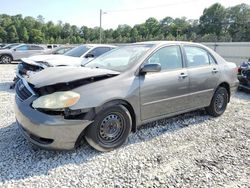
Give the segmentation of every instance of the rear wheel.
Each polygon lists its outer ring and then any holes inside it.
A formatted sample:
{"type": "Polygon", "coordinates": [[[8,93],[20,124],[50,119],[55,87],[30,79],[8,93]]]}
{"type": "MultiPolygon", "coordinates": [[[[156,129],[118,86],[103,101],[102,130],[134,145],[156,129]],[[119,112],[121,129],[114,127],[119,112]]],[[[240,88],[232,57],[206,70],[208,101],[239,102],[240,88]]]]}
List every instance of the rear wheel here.
{"type": "Polygon", "coordinates": [[[114,149],[119,147],[125,143],[131,131],[132,125],[132,120],[129,112],[124,106],[120,105],[116,106],[114,106],[106,108],[99,112],[91,125],[88,126],[85,135],[85,137],[88,143],[94,148],[99,151],[110,151],[114,149]]]}
{"type": "Polygon", "coordinates": [[[12,62],[12,57],[9,55],[2,55],[0,59],[0,63],[4,64],[8,64],[12,62]]]}
{"type": "Polygon", "coordinates": [[[211,102],[209,106],[205,108],[208,114],[212,116],[217,117],[223,114],[226,109],[228,101],[229,101],[228,99],[229,95],[227,89],[223,87],[219,87],[214,94],[214,95],[211,102]]]}

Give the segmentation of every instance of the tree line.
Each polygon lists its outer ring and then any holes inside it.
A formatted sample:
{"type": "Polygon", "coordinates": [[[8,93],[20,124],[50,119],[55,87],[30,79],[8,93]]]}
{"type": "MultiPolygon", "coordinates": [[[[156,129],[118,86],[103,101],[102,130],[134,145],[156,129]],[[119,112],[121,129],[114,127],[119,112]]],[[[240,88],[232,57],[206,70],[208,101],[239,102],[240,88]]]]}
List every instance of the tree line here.
{"type": "MultiPolygon", "coordinates": [[[[115,29],[110,29],[102,30],[102,43],[123,43],[143,41],[154,40],[178,40],[200,42],[227,42],[236,41],[241,42],[246,41],[250,41],[250,6],[246,4],[241,4],[227,8],[218,3],[216,3],[205,9],[199,19],[191,20],[185,17],[179,18],[166,17],[161,20],[158,20],[152,17],[147,19],[144,23],[136,25],[132,27],[126,24],[120,25],[115,29]]],[[[61,44],[70,43],[74,44],[85,43],[98,43],[100,28],[98,27],[90,28],[86,26],[78,27],[76,25],[72,25],[60,21],[56,24],[51,21],[45,23],[43,16],[39,15],[36,19],[30,16],[24,17],[20,14],[13,16],[4,14],[0,14],[0,43],[13,43],[17,42],[30,43],[56,43],[61,44]]]]}

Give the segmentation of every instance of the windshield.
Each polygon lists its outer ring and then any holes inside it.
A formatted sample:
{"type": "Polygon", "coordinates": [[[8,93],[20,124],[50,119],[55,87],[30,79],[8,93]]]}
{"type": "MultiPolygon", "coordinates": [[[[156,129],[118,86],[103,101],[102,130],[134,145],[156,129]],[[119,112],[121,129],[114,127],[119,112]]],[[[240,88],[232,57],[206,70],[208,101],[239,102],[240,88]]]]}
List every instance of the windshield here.
{"type": "Polygon", "coordinates": [[[85,65],[85,67],[98,68],[107,69],[120,72],[124,72],[126,70],[131,66],[147,52],[153,45],[149,44],[145,45],[135,45],[120,47],[113,50],[104,54],[85,65]]]}
{"type": "Polygon", "coordinates": [[[80,57],[90,49],[88,46],[82,45],[77,47],[76,47],[70,50],[63,55],[75,57],[80,57]]]}

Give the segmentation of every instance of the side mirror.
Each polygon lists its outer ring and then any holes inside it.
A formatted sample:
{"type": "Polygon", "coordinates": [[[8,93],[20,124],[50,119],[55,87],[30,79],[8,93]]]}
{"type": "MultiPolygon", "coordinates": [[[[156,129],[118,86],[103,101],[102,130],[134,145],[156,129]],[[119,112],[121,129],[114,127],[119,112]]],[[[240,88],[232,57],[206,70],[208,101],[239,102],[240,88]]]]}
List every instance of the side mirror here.
{"type": "Polygon", "coordinates": [[[157,63],[153,63],[155,64],[146,64],[142,67],[140,71],[141,73],[154,72],[160,72],[161,70],[161,65],[157,63]]]}
{"type": "Polygon", "coordinates": [[[94,55],[90,53],[89,53],[85,55],[85,58],[94,58],[94,55]]]}

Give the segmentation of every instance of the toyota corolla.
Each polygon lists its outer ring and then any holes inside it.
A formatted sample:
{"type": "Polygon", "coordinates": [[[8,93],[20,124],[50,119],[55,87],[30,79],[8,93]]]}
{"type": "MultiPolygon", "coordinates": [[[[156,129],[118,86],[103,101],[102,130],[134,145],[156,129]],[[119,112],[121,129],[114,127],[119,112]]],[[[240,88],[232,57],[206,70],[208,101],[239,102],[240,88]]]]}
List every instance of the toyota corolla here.
{"type": "Polygon", "coordinates": [[[238,85],[236,64],[226,61],[211,49],[199,44],[184,42],[174,42],[151,42],[137,43],[121,47],[107,53],[92,61],[81,68],[65,67],[48,68],[30,77],[26,80],[22,79],[16,84],[15,110],[17,122],[22,133],[35,145],[48,149],[73,149],[84,137],[90,145],[100,151],[110,151],[123,145],[131,132],[135,132],[139,126],[149,122],[194,110],[204,108],[208,114],[216,117],[223,114],[232,95],[238,85]]]}

